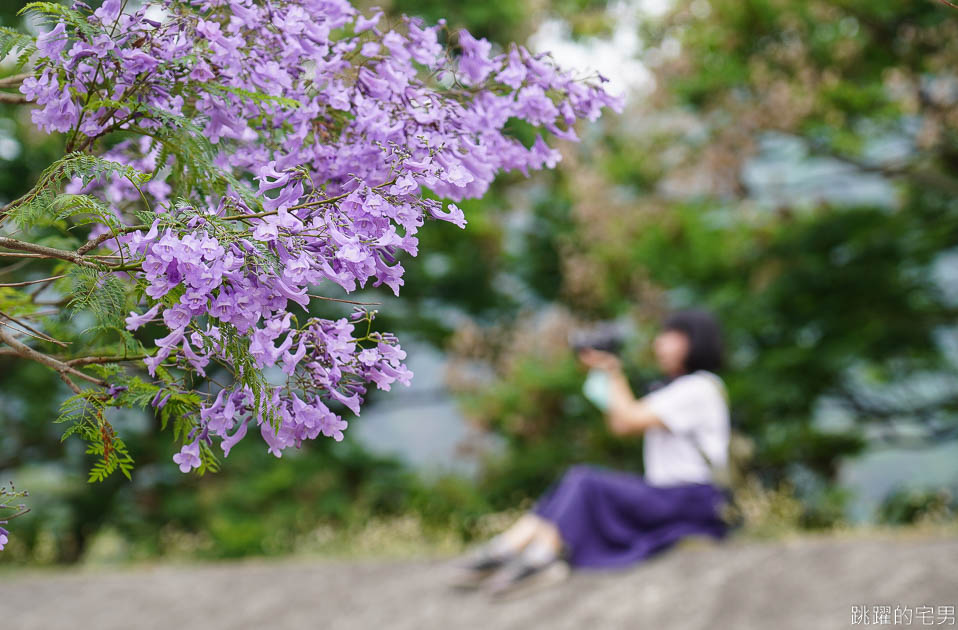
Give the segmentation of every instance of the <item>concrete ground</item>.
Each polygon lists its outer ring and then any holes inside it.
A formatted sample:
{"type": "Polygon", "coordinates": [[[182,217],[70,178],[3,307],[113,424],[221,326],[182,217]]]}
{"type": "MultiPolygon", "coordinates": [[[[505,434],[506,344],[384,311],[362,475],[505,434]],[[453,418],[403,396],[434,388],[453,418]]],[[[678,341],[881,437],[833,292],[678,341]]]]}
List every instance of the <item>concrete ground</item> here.
{"type": "MultiPolygon", "coordinates": [[[[165,565],[121,570],[5,573],[0,578],[0,628],[15,630],[189,630],[382,629],[405,630],[454,629],[503,630],[533,628],[556,630],[655,629],[822,630],[852,627],[852,606],[930,607],[958,606],[958,538],[897,539],[889,537],[851,539],[810,537],[771,542],[732,540],[719,544],[693,544],[670,550],[624,572],[575,572],[567,582],[513,601],[491,602],[480,594],[452,592],[444,586],[443,560],[391,561],[302,560],[264,561],[194,566],[165,565]]],[[[890,627],[930,625],[916,616],[908,623],[890,627]]],[[[932,618],[936,628],[949,627],[947,617],[932,618]]]]}

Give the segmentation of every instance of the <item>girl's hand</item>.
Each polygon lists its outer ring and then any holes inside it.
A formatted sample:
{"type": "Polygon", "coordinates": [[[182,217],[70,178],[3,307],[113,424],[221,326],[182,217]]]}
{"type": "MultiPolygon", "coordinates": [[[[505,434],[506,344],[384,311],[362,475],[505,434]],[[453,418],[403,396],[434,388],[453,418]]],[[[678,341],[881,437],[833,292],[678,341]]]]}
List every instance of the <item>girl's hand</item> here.
{"type": "Polygon", "coordinates": [[[579,359],[587,366],[591,368],[600,369],[608,371],[617,371],[621,370],[621,362],[619,358],[610,353],[589,348],[579,351],[579,359]]]}

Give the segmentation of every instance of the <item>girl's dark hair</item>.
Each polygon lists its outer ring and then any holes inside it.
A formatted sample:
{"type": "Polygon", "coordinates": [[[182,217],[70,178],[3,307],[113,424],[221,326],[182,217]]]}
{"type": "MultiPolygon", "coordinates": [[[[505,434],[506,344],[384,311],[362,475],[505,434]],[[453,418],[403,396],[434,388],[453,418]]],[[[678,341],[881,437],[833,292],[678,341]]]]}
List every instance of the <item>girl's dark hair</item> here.
{"type": "Polygon", "coordinates": [[[685,372],[690,373],[700,370],[705,370],[715,372],[723,368],[723,345],[720,325],[715,317],[707,311],[700,309],[688,309],[672,313],[665,320],[663,324],[663,330],[675,330],[686,334],[690,341],[690,347],[684,362],[685,372]]]}

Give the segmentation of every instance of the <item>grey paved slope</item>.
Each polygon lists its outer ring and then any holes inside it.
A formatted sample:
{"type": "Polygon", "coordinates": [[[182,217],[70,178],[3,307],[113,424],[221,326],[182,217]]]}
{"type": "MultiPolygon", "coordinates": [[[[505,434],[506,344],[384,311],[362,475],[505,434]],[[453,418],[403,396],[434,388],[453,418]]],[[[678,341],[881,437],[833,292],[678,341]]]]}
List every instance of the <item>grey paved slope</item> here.
{"type": "MultiPolygon", "coordinates": [[[[104,572],[6,574],[0,581],[0,626],[16,630],[156,629],[171,630],[321,629],[326,630],[433,629],[506,630],[523,628],[574,629],[797,629],[822,630],[852,627],[852,605],[931,606],[958,605],[958,537],[917,540],[808,538],[765,543],[736,540],[719,545],[674,549],[625,572],[578,572],[564,584],[512,601],[491,604],[478,594],[457,594],[444,589],[440,561],[388,562],[303,561],[160,567],[104,572]]],[[[920,627],[917,617],[910,625],[920,627]]]]}

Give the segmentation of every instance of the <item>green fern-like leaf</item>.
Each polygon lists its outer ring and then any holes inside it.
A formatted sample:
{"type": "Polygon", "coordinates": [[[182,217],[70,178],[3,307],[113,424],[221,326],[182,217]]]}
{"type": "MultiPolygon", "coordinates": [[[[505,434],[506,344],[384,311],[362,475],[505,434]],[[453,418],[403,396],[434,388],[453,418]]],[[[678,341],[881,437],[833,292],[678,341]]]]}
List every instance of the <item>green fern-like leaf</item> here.
{"type": "MultiPolygon", "coordinates": [[[[130,166],[79,152],[73,152],[51,164],[41,175],[36,185],[27,194],[11,203],[7,211],[22,229],[43,223],[45,217],[55,217],[64,211],[64,205],[55,204],[57,199],[56,192],[59,185],[76,177],[81,179],[84,185],[100,178],[116,176],[126,178],[135,186],[140,187],[151,179],[151,175],[140,171],[130,166]]],[[[95,206],[87,200],[85,208],[99,210],[103,206],[95,206]]],[[[74,199],[73,204],[79,203],[74,199]]]]}
{"type": "Polygon", "coordinates": [[[113,458],[115,462],[115,467],[119,469],[121,473],[129,480],[131,480],[131,475],[135,461],[129,453],[126,444],[116,435],[113,441],[113,458]]]}
{"type": "Polygon", "coordinates": [[[293,99],[265,94],[260,92],[251,91],[232,86],[227,86],[212,82],[203,85],[203,89],[211,93],[220,95],[231,94],[245,101],[254,103],[258,105],[274,104],[292,108],[298,108],[302,106],[301,103],[293,99]]]}
{"type": "Polygon", "coordinates": [[[174,440],[184,440],[195,425],[194,419],[199,409],[201,402],[199,395],[195,393],[185,393],[171,390],[165,406],[160,411],[161,428],[165,430],[169,423],[173,422],[173,434],[174,440]]]}
{"type": "Polygon", "coordinates": [[[85,16],[80,12],[58,3],[42,1],[27,2],[20,10],[17,15],[32,14],[38,17],[43,22],[66,22],[73,30],[81,33],[91,39],[102,32],[87,21],[85,16]]]}
{"type": "Polygon", "coordinates": [[[60,194],[53,199],[50,208],[53,212],[53,218],[59,220],[71,218],[76,224],[101,223],[115,229],[120,227],[119,222],[106,203],[99,199],[90,195],[74,194],[60,194]]]}
{"type": "Polygon", "coordinates": [[[97,412],[101,407],[98,407],[96,402],[92,401],[84,394],[78,394],[70,397],[65,400],[61,404],[58,416],[54,422],[59,423],[69,423],[74,424],[86,422],[95,419],[97,412]]]}
{"type": "Polygon", "coordinates": [[[208,472],[213,473],[219,472],[220,468],[220,461],[209,445],[204,442],[200,442],[200,465],[197,471],[201,476],[208,472]]]}
{"type": "Polygon", "coordinates": [[[68,276],[71,282],[71,299],[66,308],[75,311],[89,310],[94,316],[97,325],[91,328],[90,332],[102,332],[106,329],[121,329],[126,315],[126,307],[128,300],[127,287],[114,274],[87,267],[76,267],[70,269],[68,276]]]}
{"type": "Polygon", "coordinates": [[[148,117],[162,123],[158,129],[148,129],[135,126],[131,128],[135,132],[151,137],[160,144],[160,160],[156,161],[158,170],[167,166],[168,157],[172,155],[174,160],[168,180],[173,184],[175,193],[188,200],[193,197],[197,188],[207,194],[223,194],[230,191],[239,196],[252,212],[261,211],[261,202],[248,185],[214,163],[218,151],[199,126],[190,119],[149,106],[140,104],[148,117]]]}
{"type": "Polygon", "coordinates": [[[30,36],[9,28],[4,27],[0,27],[0,59],[6,59],[12,52],[17,51],[15,69],[21,68],[36,50],[35,39],[30,36]]]}

